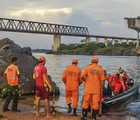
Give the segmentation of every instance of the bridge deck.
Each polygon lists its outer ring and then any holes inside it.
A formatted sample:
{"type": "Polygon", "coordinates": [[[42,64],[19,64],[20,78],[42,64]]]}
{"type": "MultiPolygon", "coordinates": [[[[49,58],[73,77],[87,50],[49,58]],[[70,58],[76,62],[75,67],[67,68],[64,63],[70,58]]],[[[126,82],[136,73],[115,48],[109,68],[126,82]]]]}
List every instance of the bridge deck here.
{"type": "Polygon", "coordinates": [[[40,22],[28,21],[24,20],[10,19],[4,18],[0,18],[0,31],[15,32],[31,33],[40,34],[48,34],[55,35],[53,34],[68,36],[85,37],[93,37],[100,38],[117,39],[132,40],[136,40],[136,38],[120,37],[107,36],[97,35],[90,35],[87,27],[72,26],[68,25],[55,24],[40,22]]]}

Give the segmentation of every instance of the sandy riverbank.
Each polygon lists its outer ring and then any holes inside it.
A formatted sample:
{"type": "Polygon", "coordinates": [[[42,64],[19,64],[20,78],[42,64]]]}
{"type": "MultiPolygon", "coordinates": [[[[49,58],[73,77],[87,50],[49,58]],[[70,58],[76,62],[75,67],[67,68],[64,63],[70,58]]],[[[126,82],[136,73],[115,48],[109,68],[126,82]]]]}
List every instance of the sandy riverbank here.
{"type": "MultiPolygon", "coordinates": [[[[54,115],[52,119],[46,119],[45,115],[40,115],[42,116],[37,118],[32,112],[33,104],[33,98],[25,98],[27,99],[23,99],[19,101],[19,104],[18,109],[19,109],[22,111],[18,113],[16,112],[2,112],[2,106],[4,102],[3,100],[0,104],[0,111],[3,116],[3,118],[0,118],[0,120],[80,120],[81,114],[82,113],[78,113],[78,116],[77,117],[73,116],[72,115],[67,113],[68,112],[57,112],[56,115],[54,115]]],[[[104,115],[100,118],[99,116],[97,120],[137,120],[136,118],[128,116],[123,113],[108,113],[104,115]]]]}

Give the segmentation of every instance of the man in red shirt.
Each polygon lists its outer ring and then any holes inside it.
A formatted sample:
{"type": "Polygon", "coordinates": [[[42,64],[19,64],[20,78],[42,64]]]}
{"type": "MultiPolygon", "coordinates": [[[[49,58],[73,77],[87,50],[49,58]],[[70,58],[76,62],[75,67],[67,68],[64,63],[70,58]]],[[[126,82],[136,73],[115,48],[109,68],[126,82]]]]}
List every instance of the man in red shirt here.
{"type": "Polygon", "coordinates": [[[110,79],[109,80],[109,85],[111,88],[111,89],[115,96],[119,94],[121,89],[124,91],[122,92],[125,92],[125,88],[124,84],[123,79],[118,72],[117,74],[115,74],[111,75],[110,79]]]}
{"type": "Polygon", "coordinates": [[[47,117],[48,119],[50,116],[50,112],[49,97],[49,92],[52,91],[52,87],[49,78],[48,80],[47,72],[47,68],[44,66],[46,62],[46,60],[44,56],[40,56],[42,57],[39,57],[39,64],[35,66],[33,74],[33,77],[36,81],[36,114],[37,118],[39,115],[40,117],[39,108],[40,99],[43,99],[44,100],[46,109],[47,117]]]}

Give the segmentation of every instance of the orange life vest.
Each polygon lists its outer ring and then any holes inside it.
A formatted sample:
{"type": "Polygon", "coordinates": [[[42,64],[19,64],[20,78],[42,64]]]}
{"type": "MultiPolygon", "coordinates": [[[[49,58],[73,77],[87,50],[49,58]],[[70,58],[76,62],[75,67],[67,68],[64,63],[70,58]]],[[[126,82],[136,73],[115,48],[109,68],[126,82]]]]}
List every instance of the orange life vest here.
{"type": "Polygon", "coordinates": [[[19,70],[17,66],[12,64],[10,65],[9,65],[5,71],[5,73],[7,80],[8,85],[13,86],[19,85],[18,84],[18,80],[19,70]]]}

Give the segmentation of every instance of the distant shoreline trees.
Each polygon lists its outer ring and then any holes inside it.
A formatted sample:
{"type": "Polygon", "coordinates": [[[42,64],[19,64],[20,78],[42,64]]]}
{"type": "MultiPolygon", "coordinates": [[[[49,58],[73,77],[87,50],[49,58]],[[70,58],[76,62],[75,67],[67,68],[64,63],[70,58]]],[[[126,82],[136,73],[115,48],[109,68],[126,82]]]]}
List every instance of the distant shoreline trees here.
{"type": "Polygon", "coordinates": [[[129,43],[129,45],[128,45],[125,43],[120,44],[116,44],[112,45],[111,43],[106,47],[104,43],[100,43],[96,44],[95,42],[92,42],[88,44],[71,44],[67,45],[65,44],[61,44],[60,47],[59,47],[57,52],[54,53],[59,54],[78,54],[83,55],[81,54],[86,55],[86,54],[89,55],[95,55],[93,54],[100,55],[116,55],[131,56],[136,55],[135,49],[136,45],[137,44],[133,44],[133,42],[129,43]]]}

